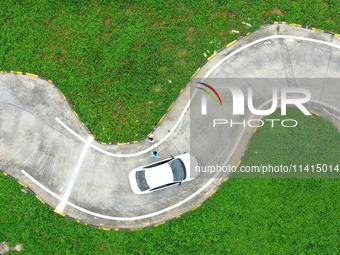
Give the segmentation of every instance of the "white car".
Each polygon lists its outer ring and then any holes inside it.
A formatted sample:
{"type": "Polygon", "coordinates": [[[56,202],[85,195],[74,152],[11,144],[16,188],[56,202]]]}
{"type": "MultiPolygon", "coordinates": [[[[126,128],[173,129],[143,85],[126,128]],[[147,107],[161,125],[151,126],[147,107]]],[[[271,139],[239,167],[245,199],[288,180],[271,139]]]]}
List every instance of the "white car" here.
{"type": "Polygon", "coordinates": [[[184,154],[166,159],[161,161],[144,166],[139,167],[131,171],[129,175],[129,179],[131,187],[134,193],[139,194],[144,194],[149,193],[153,191],[158,190],[176,185],[192,180],[196,178],[198,174],[194,173],[194,169],[198,164],[196,157],[188,153],[184,153],[184,154]]]}

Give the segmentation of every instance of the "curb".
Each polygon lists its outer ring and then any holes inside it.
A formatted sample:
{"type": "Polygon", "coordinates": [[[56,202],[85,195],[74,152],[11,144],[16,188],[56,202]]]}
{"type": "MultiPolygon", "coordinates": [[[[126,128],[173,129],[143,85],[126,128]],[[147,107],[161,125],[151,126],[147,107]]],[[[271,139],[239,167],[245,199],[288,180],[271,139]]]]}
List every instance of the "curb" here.
{"type": "MultiPolygon", "coordinates": [[[[109,228],[105,227],[105,224],[99,224],[99,226],[93,225],[76,219],[72,217],[60,212],[47,203],[25,184],[0,169],[0,173],[16,181],[25,188],[39,200],[42,204],[46,205],[52,209],[52,211],[58,214],[63,217],[65,217],[77,222],[85,225],[91,227],[108,231],[136,231],[152,227],[156,227],[178,218],[185,214],[195,210],[198,208],[211,197],[212,197],[223,183],[228,180],[228,176],[222,176],[218,181],[216,188],[213,192],[208,192],[205,194],[206,198],[203,202],[199,204],[191,210],[170,219],[166,221],[159,223],[150,226],[150,222],[146,222],[139,225],[144,226],[140,228],[130,228],[126,229],[122,228],[109,228]]],[[[229,43],[207,58],[207,59],[194,73],[191,78],[192,79],[203,67],[207,62],[213,58],[216,54],[225,49],[229,47],[244,37],[256,31],[268,26],[276,24],[281,24],[293,26],[320,32],[330,34],[330,35],[340,37],[340,34],[335,33],[322,30],[307,26],[297,24],[293,23],[281,22],[275,22],[264,25],[253,31],[241,36],[229,43]]],[[[0,71],[0,74],[8,73],[26,75],[48,81],[55,86],[68,103],[67,98],[65,96],[58,87],[56,83],[49,79],[33,74],[25,72],[15,71],[0,71]]],[[[149,135],[153,133],[156,129],[162,122],[170,110],[181,93],[183,92],[184,88],[182,88],[180,92],[175,99],[168,108],[165,114],[161,118],[157,124],[153,127],[149,135]]],[[[134,144],[148,138],[146,137],[138,141],[133,141],[125,143],[106,143],[99,141],[94,138],[97,142],[106,145],[116,145],[121,146],[123,145],[134,144]]],[[[247,151],[250,140],[249,139],[246,149],[243,154],[236,167],[237,169],[242,162],[243,157],[247,151]]],[[[94,136],[82,121],[82,124],[91,136],[94,137],[94,136]]],[[[310,111],[314,115],[320,117],[320,114],[310,111]]],[[[256,133],[259,127],[255,127],[254,133],[256,133]]],[[[76,112],[72,110],[77,118],[79,118],[76,112]]],[[[68,102],[71,109],[72,109],[71,105],[68,102]]],[[[264,119],[265,117],[261,118],[264,119]]]]}
{"type": "MultiPolygon", "coordinates": [[[[162,222],[154,225],[150,225],[150,222],[147,222],[140,224],[144,227],[138,228],[127,228],[129,229],[121,228],[111,228],[105,227],[105,224],[99,224],[99,226],[94,225],[89,223],[78,220],[66,214],[60,212],[46,202],[39,196],[28,186],[19,180],[4,171],[0,170],[0,174],[2,174],[7,177],[15,181],[19,184],[26,189],[44,205],[46,205],[55,213],[63,217],[84,225],[90,227],[107,231],[137,231],[142,230],[147,228],[156,227],[162,225],[175,219],[177,219],[188,213],[197,209],[214,195],[223,183],[227,181],[230,178],[227,176],[221,177],[218,181],[217,188],[212,192],[208,191],[205,195],[207,196],[205,200],[190,210],[184,213],[172,218],[162,222]]],[[[250,139],[244,152],[236,166],[238,169],[242,162],[242,160],[247,151],[248,146],[250,142],[250,139]]],[[[316,117],[321,117],[321,115],[313,111],[309,111],[316,117]]],[[[258,130],[259,126],[254,129],[253,134],[255,134],[258,130]]],[[[262,120],[266,118],[265,115],[262,120]]]]}
{"type": "MultiPolygon", "coordinates": [[[[207,58],[203,64],[194,72],[190,79],[194,78],[194,77],[204,66],[207,62],[213,58],[216,54],[225,49],[231,46],[238,41],[243,38],[265,27],[272,25],[276,25],[280,24],[293,26],[294,27],[298,27],[328,34],[335,36],[340,37],[340,34],[335,33],[324,30],[322,30],[312,27],[293,23],[281,22],[273,22],[275,23],[270,23],[263,25],[256,29],[252,31],[245,34],[241,35],[236,39],[227,44],[223,47],[207,58]]],[[[123,142],[119,142],[107,143],[97,140],[91,132],[83,122],[81,122],[90,135],[94,138],[94,140],[101,144],[106,145],[116,145],[120,146],[132,144],[135,144],[144,140],[156,130],[156,129],[162,122],[170,110],[181,93],[183,92],[184,88],[182,88],[177,96],[170,105],[165,113],[158,122],[152,129],[148,135],[148,136],[138,141],[123,142]]],[[[65,99],[68,103],[68,101],[66,97],[59,88],[58,85],[51,80],[35,74],[25,72],[15,71],[0,71],[0,74],[7,73],[27,75],[33,77],[42,79],[47,81],[53,84],[59,91],[65,99]]],[[[72,110],[76,117],[79,119],[78,114],[72,110]]],[[[71,105],[68,106],[72,109],[71,105]]]]}

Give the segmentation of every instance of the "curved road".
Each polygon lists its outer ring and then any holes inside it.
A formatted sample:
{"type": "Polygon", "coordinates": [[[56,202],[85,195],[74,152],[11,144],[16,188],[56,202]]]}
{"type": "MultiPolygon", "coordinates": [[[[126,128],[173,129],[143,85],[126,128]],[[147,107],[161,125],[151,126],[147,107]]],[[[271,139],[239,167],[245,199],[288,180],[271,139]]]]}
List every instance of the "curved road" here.
{"type": "MultiPolygon", "coordinates": [[[[227,128],[221,125],[212,131],[212,119],[217,118],[233,119],[231,95],[218,86],[221,81],[232,81],[245,92],[249,87],[253,88],[255,108],[268,109],[271,103],[271,87],[296,87],[308,89],[311,93],[312,97],[306,107],[330,120],[340,129],[340,87],[335,78],[340,78],[340,38],[329,34],[284,24],[275,24],[256,31],[223,49],[209,60],[196,74],[177,99],[169,112],[154,133],[160,140],[151,146],[146,140],[133,144],[116,146],[101,144],[94,140],[72,111],[62,94],[48,81],[28,75],[8,73],[0,75],[0,170],[12,176],[28,187],[57,212],[86,223],[104,228],[125,229],[141,228],[161,223],[178,216],[198,206],[210,196],[227,176],[222,174],[210,175],[202,172],[199,179],[181,185],[145,195],[133,195],[128,182],[128,173],[132,168],[157,161],[149,155],[151,149],[156,148],[166,157],[187,152],[196,155],[202,165],[237,165],[245,150],[255,128],[238,125],[227,128]],[[202,91],[197,90],[197,81],[205,82],[219,89],[224,107],[216,108],[208,101],[207,116],[200,115],[202,91]],[[314,78],[308,82],[303,78],[314,78]],[[277,78],[271,81],[263,78],[277,78]]],[[[262,117],[254,116],[246,109],[244,119],[257,119],[262,117]]]]}

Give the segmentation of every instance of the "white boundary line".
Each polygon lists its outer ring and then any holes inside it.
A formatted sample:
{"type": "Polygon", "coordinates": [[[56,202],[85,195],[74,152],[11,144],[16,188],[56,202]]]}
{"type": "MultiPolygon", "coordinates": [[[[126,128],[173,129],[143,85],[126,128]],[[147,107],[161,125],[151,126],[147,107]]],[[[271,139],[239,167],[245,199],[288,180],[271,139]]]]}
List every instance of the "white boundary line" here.
{"type": "MultiPolygon", "coordinates": [[[[126,221],[140,220],[158,215],[175,208],[190,200],[191,199],[203,190],[208,186],[209,186],[214,179],[215,178],[211,178],[209,181],[198,190],[194,193],[185,199],[178,203],[166,208],[156,212],[149,214],[140,216],[132,217],[119,217],[109,216],[93,212],[78,206],[70,202],[66,201],[66,204],[74,208],[91,215],[102,218],[111,220],[126,221]]],[[[24,170],[21,170],[22,173],[34,183],[42,189],[54,197],[60,200],[62,200],[62,198],[58,195],[53,192],[40,183],[34,178],[30,175],[24,170]]]]}
{"type": "Polygon", "coordinates": [[[60,124],[67,130],[72,134],[77,137],[77,138],[85,143],[86,143],[86,140],[82,137],[79,135],[64,123],[58,118],[55,118],[56,121],[60,124]]]}
{"type": "MultiPolygon", "coordinates": [[[[320,40],[303,37],[296,36],[282,35],[271,35],[273,36],[268,36],[257,40],[241,47],[232,52],[222,59],[216,64],[206,73],[202,79],[202,82],[220,65],[231,57],[245,49],[262,42],[267,40],[274,39],[292,39],[313,42],[323,44],[340,49],[340,46],[336,45],[332,43],[320,40]]],[[[92,143],[91,147],[109,156],[118,157],[130,157],[139,156],[148,152],[155,148],[161,144],[171,136],[179,125],[188,109],[192,100],[196,95],[197,91],[196,89],[191,97],[184,108],[184,109],[177,121],[171,130],[159,141],[153,145],[141,151],[135,153],[129,154],[118,154],[112,153],[100,148],[92,143]]],[[[87,141],[75,132],[58,118],[55,119],[59,123],[79,139],[85,142],[87,141]]]]}
{"type": "Polygon", "coordinates": [[[68,185],[63,197],[61,201],[57,207],[56,208],[59,212],[63,213],[66,203],[69,197],[75,182],[81,166],[83,162],[87,152],[94,138],[90,135],[88,138],[82,151],[76,166],[74,170],[68,185]]]}
{"type": "MultiPolygon", "coordinates": [[[[153,213],[140,216],[132,217],[116,217],[99,214],[88,210],[68,202],[65,203],[81,211],[94,216],[103,218],[108,219],[115,220],[130,221],[143,219],[151,217],[158,215],[175,208],[183,204],[193,198],[212,183],[216,175],[213,176],[208,182],[190,196],[176,204],[153,213]]],[[[319,40],[302,37],[295,36],[281,35],[274,35],[259,39],[240,48],[234,51],[221,60],[211,69],[207,73],[203,78],[203,82],[217,67],[232,56],[245,49],[256,44],[264,41],[270,39],[292,39],[301,40],[319,43],[331,46],[340,49],[340,46],[327,42],[319,40]]],[[[154,145],[142,151],[132,154],[116,154],[108,152],[93,145],[91,147],[101,152],[110,156],[123,157],[128,157],[137,156],[145,153],[151,150],[156,147],[168,138],[172,134],[179,124],[184,116],[190,105],[191,100],[196,94],[197,90],[196,90],[186,105],[183,111],[178,120],[174,126],[170,131],[164,138],[154,145]]],[[[57,198],[61,200],[60,196],[57,195],[42,185],[26,172],[23,169],[22,172],[24,174],[36,184],[50,194],[57,198]]],[[[57,118],[55,119],[70,132],[73,134],[79,139],[85,142],[85,139],[75,133],[72,129],[67,126],[57,118]]],[[[327,104],[321,101],[315,100],[310,100],[317,103],[331,108],[339,112],[339,110],[334,107],[327,104]]],[[[245,130],[242,130],[240,135],[231,152],[234,152],[234,148],[236,149],[238,145],[245,130]]],[[[230,159],[232,153],[229,153],[225,163],[230,159]]]]}
{"type": "MultiPolygon", "coordinates": [[[[66,201],[66,204],[78,210],[93,216],[111,220],[125,221],[129,221],[138,220],[149,218],[163,213],[178,207],[183,204],[187,202],[200,193],[211,184],[214,180],[220,173],[216,173],[212,178],[199,189],[188,197],[181,201],[171,206],[155,212],[148,214],[139,216],[131,217],[118,217],[105,215],[90,211],[86,209],[76,205],[70,202],[66,201]]],[[[29,178],[33,182],[41,188],[56,198],[62,201],[62,198],[51,191],[47,188],[41,184],[26,172],[23,169],[21,172],[29,178]]],[[[238,146],[247,127],[244,127],[241,132],[232,150],[229,154],[223,165],[226,165],[230,158],[233,154],[238,146]]],[[[340,113],[340,109],[338,109],[328,104],[318,100],[311,99],[310,101],[330,108],[340,113]]],[[[261,109],[273,100],[268,100],[259,107],[261,109]]],[[[248,120],[252,119],[255,115],[251,115],[248,120]]]]}
{"type": "Polygon", "coordinates": [[[340,46],[332,43],[320,40],[303,37],[298,36],[282,35],[271,35],[273,36],[268,36],[257,40],[252,42],[237,49],[222,59],[212,68],[204,75],[203,80],[209,76],[217,67],[225,61],[229,59],[229,58],[243,50],[261,42],[272,39],[292,39],[306,41],[318,43],[323,44],[340,49],[340,46]]]}
{"type": "Polygon", "coordinates": [[[40,183],[24,170],[21,170],[22,173],[34,183],[42,189],[54,197],[60,200],[62,200],[62,198],[58,195],[54,193],[40,183]]]}

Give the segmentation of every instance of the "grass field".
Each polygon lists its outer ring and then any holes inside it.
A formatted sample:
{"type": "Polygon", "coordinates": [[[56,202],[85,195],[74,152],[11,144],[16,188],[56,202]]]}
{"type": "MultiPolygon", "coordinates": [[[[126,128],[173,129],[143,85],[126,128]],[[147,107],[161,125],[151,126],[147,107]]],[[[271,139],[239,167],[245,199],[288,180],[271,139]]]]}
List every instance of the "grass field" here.
{"type": "Polygon", "coordinates": [[[193,1],[189,0],[179,1],[172,0],[162,1],[99,1],[91,0],[84,3],[82,1],[30,0],[19,1],[8,0],[0,2],[0,70],[10,70],[30,72],[52,80],[58,85],[82,120],[93,133],[97,139],[103,142],[128,142],[144,138],[159,120],[199,66],[214,52],[236,38],[265,24],[276,21],[286,21],[315,27],[333,32],[339,31],[340,17],[340,5],[338,0],[280,1],[249,1],[244,0],[236,1],[193,1]],[[241,34],[232,34],[230,30],[237,30],[241,34]],[[241,23],[250,23],[252,27],[241,23]]]}
{"type": "MultiPolygon", "coordinates": [[[[158,121],[196,70],[211,54],[239,36],[270,22],[281,21],[301,24],[339,33],[340,29],[340,4],[338,0],[290,1],[286,0],[240,1],[141,1],[85,1],[27,0],[21,1],[8,0],[0,2],[0,70],[24,71],[40,75],[56,82],[82,120],[100,141],[107,142],[126,142],[143,138],[158,121]],[[238,30],[241,34],[232,34],[230,30],[238,30]],[[242,22],[250,23],[252,27],[245,26],[242,22]]],[[[231,179],[222,185],[213,197],[196,210],[166,224],[140,231],[122,232],[97,230],[61,217],[30,194],[22,193],[20,184],[0,175],[0,242],[6,241],[10,244],[23,243],[24,254],[224,254],[339,254],[339,211],[339,179],[231,179]]],[[[266,162],[276,164],[293,163],[300,164],[323,163],[334,164],[339,160],[340,142],[339,132],[327,121],[314,117],[308,119],[290,112],[301,123],[314,123],[289,130],[262,128],[256,133],[243,160],[243,164],[252,165],[266,162]]]]}
{"type": "MultiPolygon", "coordinates": [[[[222,185],[214,195],[199,208],[163,225],[138,231],[128,232],[105,231],[88,227],[57,215],[47,206],[40,203],[33,195],[20,192],[21,186],[9,178],[0,175],[0,235],[1,241],[6,241],[12,244],[23,243],[25,254],[199,254],[340,254],[339,241],[340,209],[339,198],[340,190],[339,179],[230,179],[222,185]]],[[[288,115],[299,121],[299,127],[290,129],[287,134],[283,128],[278,130],[265,126],[255,134],[243,159],[244,164],[257,164],[257,156],[262,157],[260,162],[287,163],[297,159],[301,163],[314,163],[312,156],[321,157],[316,159],[328,164],[339,164],[339,155],[340,133],[331,123],[319,117],[306,117],[295,110],[289,110],[288,115]],[[280,141],[289,138],[283,149],[267,146],[267,140],[275,136],[280,141]],[[310,148],[300,157],[289,154],[306,147],[307,142],[310,148]]],[[[280,118],[277,112],[275,117],[280,118]]]]}

